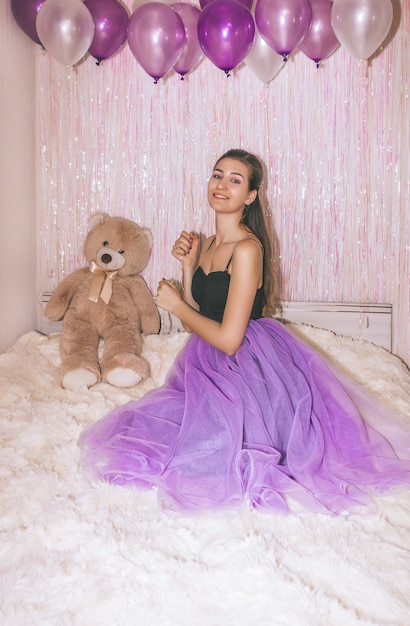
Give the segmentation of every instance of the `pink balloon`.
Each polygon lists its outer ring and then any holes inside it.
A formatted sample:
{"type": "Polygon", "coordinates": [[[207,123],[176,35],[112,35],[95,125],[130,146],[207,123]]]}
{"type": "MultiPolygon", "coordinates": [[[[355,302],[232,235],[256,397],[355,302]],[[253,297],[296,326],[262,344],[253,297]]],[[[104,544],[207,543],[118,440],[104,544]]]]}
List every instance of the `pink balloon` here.
{"type": "Polygon", "coordinates": [[[125,7],[116,0],[85,0],[84,3],[89,10],[93,18],[95,26],[95,33],[89,51],[92,56],[97,59],[97,64],[115,54],[125,42],[127,39],[127,29],[129,17],[125,7]]]}
{"type": "Polygon", "coordinates": [[[336,36],[339,41],[355,59],[362,60],[369,58],[383,42],[390,30],[393,18],[393,8],[391,0],[334,0],[331,15],[331,23],[336,36]]]}
{"type": "Polygon", "coordinates": [[[169,71],[174,66],[182,52],[186,40],[185,29],[182,19],[171,6],[158,2],[149,2],[138,7],[131,17],[128,26],[128,43],[133,54],[145,71],[153,78],[155,83],[169,71]]]}
{"type": "Polygon", "coordinates": [[[87,52],[91,44],[94,34],[94,23],[90,12],[81,0],[46,0],[37,13],[36,26],[39,38],[43,46],[56,60],[65,65],[75,65],[87,52]]]}
{"type": "Polygon", "coordinates": [[[335,35],[331,23],[331,13],[333,4],[332,0],[310,0],[312,8],[312,18],[311,25],[306,35],[299,46],[300,50],[309,58],[313,60],[319,68],[319,62],[325,58],[335,50],[339,44],[338,40],[335,35]]]}
{"type": "Polygon", "coordinates": [[[258,0],[255,11],[255,19],[257,27],[261,35],[265,40],[277,53],[282,55],[285,62],[288,56],[301,42],[309,29],[312,17],[312,10],[309,0],[258,0]]]}
{"type": "Polygon", "coordinates": [[[186,40],[181,54],[173,68],[183,79],[184,75],[191,71],[199,61],[202,55],[202,51],[199,42],[197,30],[197,25],[201,11],[196,7],[186,3],[181,2],[170,5],[179,15],[183,22],[185,29],[186,40]]]}
{"type": "Polygon", "coordinates": [[[284,66],[283,57],[276,53],[265,41],[257,31],[256,33],[253,45],[245,60],[246,64],[258,78],[266,84],[272,80],[284,66]]]}
{"type": "MultiPolygon", "coordinates": [[[[252,9],[253,1],[254,0],[237,0],[242,3],[250,10],[252,9]]],[[[215,0],[200,0],[200,5],[203,10],[208,4],[209,4],[215,0]]]]}
{"type": "Polygon", "coordinates": [[[204,8],[199,18],[198,25],[198,36],[200,44],[206,56],[219,68],[229,75],[229,71],[236,67],[246,56],[251,48],[255,33],[255,24],[251,13],[248,8],[237,0],[214,0],[204,8]]]}
{"type": "Polygon", "coordinates": [[[13,16],[20,28],[24,31],[26,35],[36,43],[41,44],[36,28],[36,18],[39,9],[45,0],[11,0],[11,8],[13,16]]]}

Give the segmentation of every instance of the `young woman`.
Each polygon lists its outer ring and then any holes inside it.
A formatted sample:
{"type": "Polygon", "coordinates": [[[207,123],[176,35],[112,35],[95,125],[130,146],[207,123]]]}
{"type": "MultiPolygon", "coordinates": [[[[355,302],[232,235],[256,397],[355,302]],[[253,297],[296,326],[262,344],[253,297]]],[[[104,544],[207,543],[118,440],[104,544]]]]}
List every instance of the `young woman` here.
{"type": "Polygon", "coordinates": [[[277,308],[279,283],[272,268],[271,242],[259,196],[263,170],[258,158],[242,150],[230,150],[217,161],[208,184],[208,201],[215,214],[215,234],[201,246],[197,235],[183,230],[171,252],[182,264],[182,291],[169,280],[160,280],[156,304],[177,316],[192,335],[177,358],[163,386],[115,410],[85,430],[80,439],[86,472],[110,482],[147,488],[156,485],[163,505],[173,508],[191,510],[238,506],[244,501],[257,508],[283,511],[301,509],[339,514],[371,501],[372,495],[410,484],[410,430],[404,421],[379,406],[380,402],[339,372],[283,324],[268,315],[277,308]]]}

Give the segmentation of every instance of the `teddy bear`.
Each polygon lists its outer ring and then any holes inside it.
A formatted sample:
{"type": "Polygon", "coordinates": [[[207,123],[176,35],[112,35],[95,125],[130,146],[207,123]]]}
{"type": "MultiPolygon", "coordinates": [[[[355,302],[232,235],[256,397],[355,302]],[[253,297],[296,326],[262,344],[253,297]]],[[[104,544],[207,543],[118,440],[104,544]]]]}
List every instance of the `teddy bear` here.
{"type": "Polygon", "coordinates": [[[99,212],[92,215],[89,221],[89,229],[84,242],[84,254],[89,266],[75,270],[60,283],[52,294],[45,310],[45,315],[52,321],[63,320],[60,339],[61,366],[59,370],[61,387],[72,390],[93,386],[101,380],[117,387],[130,387],[137,384],[149,375],[149,365],[141,355],[143,343],[143,334],[157,334],[160,329],[160,316],[153,297],[145,281],[139,274],[147,266],[152,246],[152,237],[149,230],[126,218],[99,212]],[[103,340],[103,349],[99,359],[99,340],[103,340]]]}

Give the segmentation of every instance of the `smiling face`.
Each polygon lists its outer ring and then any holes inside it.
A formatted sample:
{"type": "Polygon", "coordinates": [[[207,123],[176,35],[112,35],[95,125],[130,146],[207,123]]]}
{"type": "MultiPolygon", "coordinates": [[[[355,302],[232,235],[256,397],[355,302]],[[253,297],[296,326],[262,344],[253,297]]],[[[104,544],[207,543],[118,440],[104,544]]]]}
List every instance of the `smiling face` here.
{"type": "Polygon", "coordinates": [[[236,212],[242,212],[245,205],[252,203],[257,194],[256,190],[249,190],[249,170],[247,165],[238,160],[230,158],[224,158],[217,162],[208,183],[208,200],[210,205],[215,211],[227,213],[236,212]]]}

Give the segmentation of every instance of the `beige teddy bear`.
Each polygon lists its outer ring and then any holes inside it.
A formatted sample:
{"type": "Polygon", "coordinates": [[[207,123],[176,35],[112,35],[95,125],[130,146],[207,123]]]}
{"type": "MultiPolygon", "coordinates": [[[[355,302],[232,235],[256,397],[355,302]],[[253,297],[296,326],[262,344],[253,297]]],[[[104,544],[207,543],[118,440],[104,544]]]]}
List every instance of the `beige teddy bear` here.
{"type": "Polygon", "coordinates": [[[74,390],[85,386],[89,387],[102,380],[119,387],[129,387],[135,385],[149,375],[149,365],[141,355],[143,341],[142,334],[154,334],[160,331],[160,317],[154,299],[144,280],[139,274],[148,264],[152,243],[151,232],[124,217],[112,217],[105,213],[95,213],[91,217],[83,251],[89,266],[74,271],[63,280],[52,294],[45,310],[46,317],[54,321],[63,320],[60,342],[60,351],[62,362],[59,374],[61,385],[65,388],[74,390]],[[99,360],[99,348],[100,338],[105,345],[99,360]]]}

